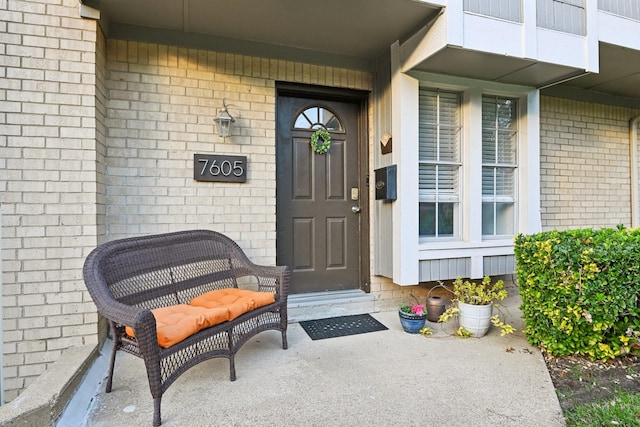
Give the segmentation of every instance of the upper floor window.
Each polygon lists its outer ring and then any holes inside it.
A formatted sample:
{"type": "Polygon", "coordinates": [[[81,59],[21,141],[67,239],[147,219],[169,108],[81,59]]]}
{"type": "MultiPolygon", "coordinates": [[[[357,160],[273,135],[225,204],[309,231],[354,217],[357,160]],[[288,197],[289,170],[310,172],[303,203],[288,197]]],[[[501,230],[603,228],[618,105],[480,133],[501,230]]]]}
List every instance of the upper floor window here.
{"type": "Polygon", "coordinates": [[[640,20],[640,2],[637,0],[598,0],[598,9],[604,11],[617,15],[636,20],[640,20]]]}
{"type": "Polygon", "coordinates": [[[516,99],[505,98],[490,96],[483,96],[482,101],[482,233],[484,237],[510,236],[515,234],[516,220],[516,181],[518,130],[518,112],[516,99]]]}
{"type": "Polygon", "coordinates": [[[458,93],[440,91],[421,88],[419,96],[419,233],[421,237],[446,238],[458,237],[461,205],[460,187],[461,159],[461,101],[458,93]]]}
{"type": "Polygon", "coordinates": [[[537,0],[537,26],[568,33],[579,35],[586,35],[586,23],[585,0],[537,0]]]}
{"type": "Polygon", "coordinates": [[[477,13],[479,14],[516,22],[522,22],[521,4],[521,0],[464,0],[463,6],[465,11],[477,13]]]}

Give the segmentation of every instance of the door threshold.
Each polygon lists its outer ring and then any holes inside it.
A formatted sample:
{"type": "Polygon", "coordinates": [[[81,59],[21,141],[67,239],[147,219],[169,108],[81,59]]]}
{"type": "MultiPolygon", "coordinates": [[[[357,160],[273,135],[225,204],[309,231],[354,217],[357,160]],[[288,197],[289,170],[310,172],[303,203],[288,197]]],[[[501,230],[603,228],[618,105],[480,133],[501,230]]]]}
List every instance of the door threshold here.
{"type": "Polygon", "coordinates": [[[330,291],[298,294],[293,294],[288,297],[288,317],[289,323],[293,323],[306,320],[313,320],[331,317],[360,314],[375,312],[374,296],[359,289],[352,290],[330,291]]]}

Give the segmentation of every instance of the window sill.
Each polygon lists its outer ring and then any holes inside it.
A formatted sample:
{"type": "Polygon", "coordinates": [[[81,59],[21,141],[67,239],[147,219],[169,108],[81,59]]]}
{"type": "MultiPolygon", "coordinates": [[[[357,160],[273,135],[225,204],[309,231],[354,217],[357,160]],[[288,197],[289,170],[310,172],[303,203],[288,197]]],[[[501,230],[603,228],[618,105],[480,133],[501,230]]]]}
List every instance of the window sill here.
{"type": "Polygon", "coordinates": [[[499,247],[508,247],[512,248],[514,245],[513,238],[506,239],[490,239],[470,242],[458,240],[432,240],[420,239],[418,249],[421,251],[428,250],[451,249],[477,249],[499,247]]]}

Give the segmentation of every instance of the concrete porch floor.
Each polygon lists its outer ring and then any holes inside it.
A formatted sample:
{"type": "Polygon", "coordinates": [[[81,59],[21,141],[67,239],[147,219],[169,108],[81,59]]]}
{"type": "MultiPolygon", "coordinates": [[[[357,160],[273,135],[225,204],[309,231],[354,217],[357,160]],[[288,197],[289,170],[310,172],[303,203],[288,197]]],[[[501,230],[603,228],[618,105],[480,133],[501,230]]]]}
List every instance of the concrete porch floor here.
{"type": "MultiPolygon", "coordinates": [[[[163,426],[348,426],[359,425],[382,426],[563,426],[564,419],[541,353],[529,345],[522,334],[518,295],[513,291],[505,305],[510,314],[509,319],[519,331],[510,336],[500,337],[499,330],[492,328],[488,335],[480,339],[460,339],[448,335],[454,325],[432,325],[436,333],[431,338],[402,332],[396,311],[373,313],[374,317],[390,328],[385,331],[314,341],[309,338],[297,322],[290,324],[288,331],[289,350],[282,350],[279,332],[269,331],[258,335],[245,345],[236,356],[237,381],[230,382],[227,359],[217,359],[204,362],[183,375],[164,394],[162,402],[163,426]]],[[[94,427],[119,425],[150,426],[152,422],[152,401],[142,361],[122,353],[117,360],[112,393],[106,394],[102,384],[81,424],[94,427]]]]}

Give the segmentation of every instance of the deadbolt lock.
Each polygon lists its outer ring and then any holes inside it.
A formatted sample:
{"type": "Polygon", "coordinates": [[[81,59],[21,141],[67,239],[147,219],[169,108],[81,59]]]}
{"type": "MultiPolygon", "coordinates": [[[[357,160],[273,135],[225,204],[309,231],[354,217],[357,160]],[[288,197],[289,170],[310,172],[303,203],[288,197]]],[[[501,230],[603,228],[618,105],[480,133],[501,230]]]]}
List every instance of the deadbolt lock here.
{"type": "Polygon", "coordinates": [[[359,200],[359,188],[357,187],[353,187],[355,188],[351,188],[351,199],[352,201],[356,201],[359,200]]]}

